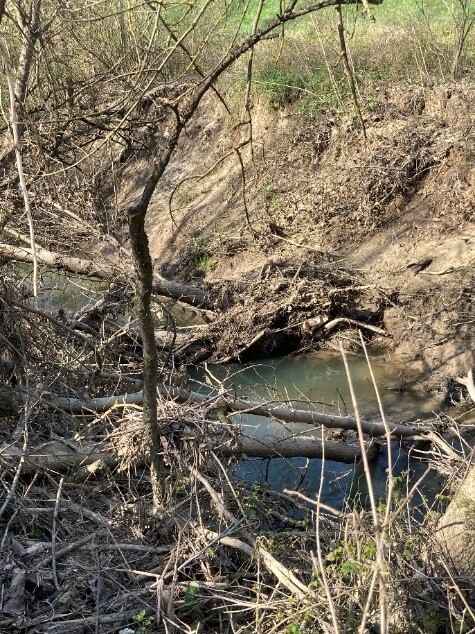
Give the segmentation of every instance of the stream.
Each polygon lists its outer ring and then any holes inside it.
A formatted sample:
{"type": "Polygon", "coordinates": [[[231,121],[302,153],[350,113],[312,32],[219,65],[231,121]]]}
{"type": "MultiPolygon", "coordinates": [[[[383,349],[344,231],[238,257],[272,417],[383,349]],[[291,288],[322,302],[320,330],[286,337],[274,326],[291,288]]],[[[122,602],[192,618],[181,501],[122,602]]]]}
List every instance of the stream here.
{"type": "MultiPolygon", "coordinates": [[[[197,367],[192,370],[192,390],[208,393],[212,384],[221,382],[226,389],[256,400],[290,400],[299,409],[313,409],[326,414],[354,415],[346,374],[341,357],[338,353],[324,351],[312,354],[267,359],[259,363],[221,366],[197,367]]],[[[274,490],[298,489],[310,498],[318,495],[322,476],[321,500],[340,510],[347,500],[359,496],[363,505],[367,504],[367,482],[362,465],[354,467],[334,462],[303,458],[276,458],[268,459],[246,458],[233,468],[236,476],[248,481],[258,483],[266,482],[274,490]]],[[[379,351],[370,351],[371,365],[380,394],[386,419],[393,422],[413,421],[433,416],[433,412],[440,409],[440,402],[416,391],[417,377],[400,364],[396,364],[379,351]]],[[[376,396],[369,369],[364,355],[348,355],[348,362],[361,417],[369,419],[381,419],[376,396]]],[[[240,425],[242,433],[259,437],[270,432],[280,437],[314,433],[320,439],[320,430],[307,425],[282,423],[254,415],[234,415],[233,420],[240,425]]],[[[410,444],[394,442],[392,446],[393,475],[397,477],[400,495],[406,495],[408,490],[427,471],[427,463],[411,457],[410,444]]],[[[383,449],[375,462],[370,465],[371,479],[376,498],[383,501],[386,496],[388,460],[387,448],[383,440],[383,449]]],[[[414,496],[414,505],[420,504],[423,496],[430,504],[443,487],[445,478],[431,470],[421,483],[420,492],[414,496]]]]}
{"type": "MultiPolygon", "coordinates": [[[[190,368],[190,389],[207,394],[221,384],[228,390],[234,390],[237,395],[265,401],[289,400],[300,409],[312,408],[324,413],[354,416],[354,412],[341,356],[334,352],[325,351],[312,354],[268,359],[259,362],[190,368]]],[[[243,458],[233,469],[237,477],[253,483],[266,483],[275,490],[296,489],[311,497],[318,494],[321,482],[321,497],[323,502],[341,509],[347,500],[359,496],[363,505],[367,504],[367,483],[362,465],[354,467],[334,462],[303,458],[281,459],[243,458]]],[[[417,377],[401,364],[397,364],[381,351],[375,350],[370,352],[372,368],[381,397],[386,419],[395,422],[411,421],[427,418],[440,409],[440,402],[416,390],[417,377]]],[[[55,310],[62,309],[73,312],[99,299],[107,288],[107,283],[76,277],[61,272],[41,270],[39,303],[42,307],[55,310]]],[[[381,418],[369,369],[363,354],[348,354],[348,361],[360,413],[363,418],[381,418]]],[[[315,433],[320,438],[320,431],[303,424],[285,424],[262,417],[240,414],[232,417],[243,433],[258,437],[270,433],[280,436],[315,433]]],[[[397,476],[401,494],[405,494],[427,469],[426,462],[412,458],[408,443],[392,443],[393,476],[397,476]]],[[[385,446],[378,458],[370,467],[373,488],[378,499],[385,499],[387,483],[388,452],[385,446]]],[[[416,505],[424,499],[431,502],[444,486],[444,478],[432,470],[420,485],[420,493],[414,497],[416,505]]],[[[193,312],[189,316],[181,305],[171,310],[178,326],[194,325],[196,316],[193,312]]],[[[28,265],[14,265],[27,277],[32,270],[28,265]]]]}

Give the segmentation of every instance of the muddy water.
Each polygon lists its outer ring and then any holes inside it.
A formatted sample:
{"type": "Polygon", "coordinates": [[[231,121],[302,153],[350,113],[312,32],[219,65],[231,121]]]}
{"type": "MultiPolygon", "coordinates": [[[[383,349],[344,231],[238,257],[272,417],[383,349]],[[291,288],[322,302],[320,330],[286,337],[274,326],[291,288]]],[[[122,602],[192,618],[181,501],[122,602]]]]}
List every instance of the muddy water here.
{"type": "MultiPolygon", "coordinates": [[[[209,392],[213,380],[222,381],[227,389],[234,389],[237,394],[267,401],[290,400],[300,409],[312,408],[320,412],[354,416],[346,375],[340,354],[322,352],[295,357],[269,359],[257,364],[221,366],[210,367],[207,375],[200,367],[194,370],[192,389],[209,392]]],[[[268,482],[271,487],[278,490],[298,488],[307,495],[316,496],[323,476],[322,497],[324,502],[340,509],[348,498],[358,495],[366,502],[367,488],[366,479],[361,467],[353,467],[328,461],[323,465],[321,460],[300,458],[286,459],[275,458],[271,460],[245,459],[235,469],[236,475],[251,482],[268,482]]],[[[396,422],[411,421],[431,416],[440,404],[417,391],[417,378],[403,366],[396,364],[386,356],[373,352],[371,356],[371,363],[387,420],[396,422]]],[[[363,355],[351,355],[348,359],[360,415],[366,418],[381,418],[368,364],[363,355]]],[[[271,432],[281,437],[302,433],[315,433],[319,438],[320,431],[306,425],[271,422],[267,418],[248,415],[232,417],[241,427],[243,433],[258,437],[271,432]]],[[[411,457],[410,446],[393,442],[392,455],[395,476],[399,476],[398,484],[402,494],[426,471],[428,465],[411,457]]],[[[375,463],[371,465],[371,479],[378,499],[385,499],[387,482],[388,452],[384,449],[375,463]]],[[[421,493],[431,501],[443,486],[442,479],[431,471],[421,485],[421,493]]],[[[415,503],[420,502],[420,496],[415,496],[415,503]]]]}

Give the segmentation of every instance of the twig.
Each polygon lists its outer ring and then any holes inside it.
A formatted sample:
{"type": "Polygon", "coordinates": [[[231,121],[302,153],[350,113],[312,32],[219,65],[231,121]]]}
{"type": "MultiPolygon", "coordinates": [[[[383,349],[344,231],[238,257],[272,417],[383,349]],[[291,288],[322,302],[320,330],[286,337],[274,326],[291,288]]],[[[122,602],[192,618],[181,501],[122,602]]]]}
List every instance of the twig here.
{"type": "Polygon", "coordinates": [[[336,517],[340,517],[344,514],[335,508],[321,502],[317,498],[317,500],[310,498],[299,491],[284,489],[282,493],[292,496],[294,496],[327,512],[336,517]]]}
{"type": "MultiPolygon", "coordinates": [[[[294,574],[278,561],[254,539],[247,530],[241,529],[243,536],[247,539],[248,543],[243,542],[235,538],[219,538],[220,542],[225,543],[241,550],[252,556],[259,556],[263,564],[292,594],[299,596],[305,596],[310,592],[309,588],[296,578],[294,574]]],[[[219,495],[204,476],[192,467],[191,470],[192,474],[201,482],[208,492],[217,511],[220,515],[236,525],[237,521],[233,514],[227,509],[223,501],[219,495]]],[[[206,531],[211,537],[216,538],[217,534],[210,531],[206,531]]]]}
{"type": "MultiPolygon", "coordinates": [[[[56,552],[56,561],[70,553],[76,550],[80,549],[90,542],[95,539],[99,532],[96,531],[86,536],[67,546],[56,552]]],[[[50,555],[42,560],[37,568],[46,567],[53,561],[53,557],[50,555]]]]}
{"type": "MultiPolygon", "coordinates": [[[[381,535],[375,496],[368,461],[364,450],[362,456],[369,497],[374,530],[374,538],[376,545],[376,563],[367,597],[363,611],[362,619],[358,630],[359,634],[363,634],[366,630],[366,623],[369,616],[370,607],[373,599],[377,581],[383,573],[384,569],[383,564],[384,560],[383,555],[381,535]]],[[[357,423],[360,446],[364,449],[364,434],[359,413],[359,410],[354,390],[348,363],[342,344],[340,343],[340,350],[345,368],[355,416],[357,423]]]]}
{"type": "Polygon", "coordinates": [[[53,579],[55,586],[58,591],[60,590],[57,574],[56,557],[57,524],[62,488],[64,480],[64,477],[61,477],[59,483],[56,498],[53,517],[52,530],[51,554],[53,579]]]}
{"type": "Polygon", "coordinates": [[[30,312],[50,321],[52,323],[58,328],[65,330],[71,334],[72,336],[80,339],[93,351],[97,365],[101,370],[103,362],[102,358],[95,344],[90,339],[69,326],[63,322],[60,321],[48,313],[39,309],[10,299],[11,304],[23,310],[30,312]]]}
{"type": "MultiPolygon", "coordinates": [[[[387,424],[382,403],[365,342],[361,330],[359,332],[360,340],[365,356],[369,370],[383,423],[386,429],[386,441],[388,457],[388,479],[385,516],[382,524],[381,533],[389,524],[390,513],[391,509],[394,483],[393,478],[393,471],[390,430],[387,424]]],[[[379,600],[380,608],[381,630],[382,634],[387,631],[387,609],[386,600],[385,571],[383,567],[384,562],[382,550],[378,554],[379,558],[378,565],[382,565],[379,577],[379,600]]],[[[381,540],[376,542],[377,548],[382,547],[381,540]]]]}
{"type": "Polygon", "coordinates": [[[28,422],[31,411],[31,407],[28,406],[24,416],[24,439],[20,458],[11,487],[0,509],[0,519],[13,498],[20,479],[25,462],[28,443],[28,422]]]}
{"type": "Polygon", "coordinates": [[[81,516],[83,516],[101,526],[106,526],[111,527],[114,525],[114,521],[107,518],[98,513],[85,508],[80,505],[68,500],[63,500],[60,504],[66,508],[66,509],[74,512],[81,516]]]}
{"type": "Polygon", "coordinates": [[[97,621],[101,624],[108,624],[119,623],[128,620],[132,620],[137,614],[137,609],[133,610],[125,611],[102,615],[97,618],[96,615],[89,617],[85,617],[77,619],[65,620],[63,614],[51,615],[25,623],[28,628],[32,628],[42,623],[51,623],[54,621],[62,621],[56,626],[53,625],[48,628],[48,634],[61,634],[74,631],[77,626],[83,627],[95,625],[97,621]]]}
{"type": "MultiPolygon", "coordinates": [[[[320,536],[320,520],[321,500],[323,488],[325,463],[324,457],[322,458],[319,488],[317,498],[317,505],[315,525],[317,552],[317,565],[314,564],[316,569],[319,568],[322,584],[323,584],[326,596],[335,634],[339,634],[340,631],[335,606],[329,585],[323,559],[320,536]]],[[[324,429],[322,426],[321,431],[322,442],[324,429]]],[[[312,552],[312,560],[314,558],[312,552]]]]}

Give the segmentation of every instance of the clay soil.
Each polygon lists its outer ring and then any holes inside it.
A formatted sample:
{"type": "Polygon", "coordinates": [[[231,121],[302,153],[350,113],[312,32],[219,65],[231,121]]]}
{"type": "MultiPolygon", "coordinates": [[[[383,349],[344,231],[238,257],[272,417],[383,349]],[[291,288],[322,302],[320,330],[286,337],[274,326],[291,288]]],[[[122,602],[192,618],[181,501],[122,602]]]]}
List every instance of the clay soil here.
{"type": "MultiPolygon", "coordinates": [[[[219,320],[207,341],[213,360],[245,357],[253,345],[255,354],[282,353],[321,345],[321,332],[312,338],[298,326],[310,318],[366,317],[387,332],[378,342],[421,371],[430,385],[445,389],[454,377],[466,373],[473,363],[473,262],[475,258],[475,110],[475,87],[470,84],[424,87],[375,84],[365,95],[366,142],[351,112],[333,112],[322,115],[298,115],[294,105],[278,110],[256,101],[253,111],[253,146],[242,153],[244,172],[232,149],[243,137],[242,127],[226,119],[219,103],[210,96],[184,136],[149,209],[148,228],[156,270],[197,285],[203,280],[236,290],[234,308],[219,320]]],[[[123,196],[135,186],[133,176],[123,179],[123,196]]]]}

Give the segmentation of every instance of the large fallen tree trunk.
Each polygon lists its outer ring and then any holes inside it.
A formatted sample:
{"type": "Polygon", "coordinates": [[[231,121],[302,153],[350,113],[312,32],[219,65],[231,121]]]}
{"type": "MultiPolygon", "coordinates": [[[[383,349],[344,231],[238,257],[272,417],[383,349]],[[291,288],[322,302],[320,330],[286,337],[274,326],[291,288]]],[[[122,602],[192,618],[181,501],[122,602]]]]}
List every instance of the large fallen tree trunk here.
{"type": "MultiPolygon", "coordinates": [[[[182,402],[192,401],[198,403],[208,404],[210,408],[222,407],[229,411],[275,418],[290,423],[300,423],[333,429],[340,429],[358,431],[358,424],[355,418],[318,413],[311,411],[293,409],[290,405],[286,407],[260,403],[232,397],[231,395],[221,395],[217,397],[212,397],[188,391],[158,386],[158,390],[162,397],[182,402]]],[[[75,398],[56,397],[43,401],[57,408],[63,409],[73,413],[78,413],[90,411],[97,412],[105,412],[113,407],[131,405],[141,405],[143,401],[142,391],[115,396],[96,398],[87,401],[75,398]]],[[[362,432],[373,437],[383,437],[388,434],[393,438],[420,439],[429,438],[430,433],[428,430],[406,425],[391,423],[386,423],[360,420],[362,432]]]]}
{"type": "MultiPolygon", "coordinates": [[[[66,256],[37,246],[37,258],[38,264],[54,269],[67,271],[73,274],[94,278],[118,281],[123,280],[125,284],[128,273],[119,271],[114,267],[79,258],[66,256]]],[[[160,278],[156,276],[153,283],[153,289],[157,294],[175,299],[199,307],[211,308],[213,303],[208,292],[199,288],[160,278]]],[[[2,243],[0,247],[0,255],[8,259],[28,263],[33,263],[33,255],[32,250],[26,247],[14,246],[2,243]]]]}
{"type": "MultiPolygon", "coordinates": [[[[210,445],[217,454],[227,457],[240,456],[267,458],[283,457],[288,458],[296,457],[317,458],[349,464],[355,464],[361,460],[361,451],[359,445],[352,445],[341,442],[326,441],[322,442],[311,436],[300,436],[281,439],[269,436],[256,438],[240,435],[231,442],[222,444],[222,440],[210,438],[210,445]]],[[[90,476],[97,471],[99,464],[113,468],[118,464],[119,460],[111,453],[94,444],[78,446],[76,451],[70,441],[67,445],[59,441],[52,441],[37,449],[30,449],[23,457],[22,473],[27,474],[35,472],[40,468],[60,472],[72,469],[87,469],[90,476]]],[[[16,467],[22,456],[22,451],[12,445],[0,451],[0,459],[16,467]]],[[[366,454],[369,461],[373,461],[379,453],[379,446],[373,443],[368,445],[366,454]]]]}

